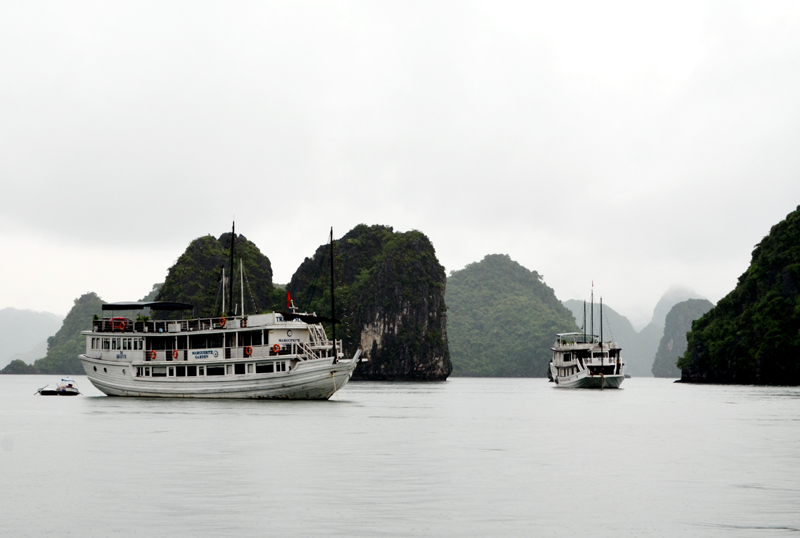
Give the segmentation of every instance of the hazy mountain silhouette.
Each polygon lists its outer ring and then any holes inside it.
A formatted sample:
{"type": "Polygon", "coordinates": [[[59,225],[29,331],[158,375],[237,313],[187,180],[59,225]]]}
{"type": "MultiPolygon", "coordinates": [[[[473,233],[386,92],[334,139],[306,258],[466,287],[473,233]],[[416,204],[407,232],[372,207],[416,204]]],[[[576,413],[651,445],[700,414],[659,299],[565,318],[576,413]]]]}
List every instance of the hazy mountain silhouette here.
{"type": "Polygon", "coordinates": [[[43,343],[45,351],[47,338],[54,335],[60,329],[63,317],[49,312],[37,312],[30,310],[22,310],[9,307],[0,310],[0,369],[16,358],[28,358],[41,350],[43,343]]]}

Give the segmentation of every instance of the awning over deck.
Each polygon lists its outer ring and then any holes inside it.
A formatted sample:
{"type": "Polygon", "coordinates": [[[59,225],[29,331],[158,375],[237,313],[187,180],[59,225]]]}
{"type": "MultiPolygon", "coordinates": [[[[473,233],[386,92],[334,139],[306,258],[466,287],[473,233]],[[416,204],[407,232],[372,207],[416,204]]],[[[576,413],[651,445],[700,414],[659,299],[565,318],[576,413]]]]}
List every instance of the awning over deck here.
{"type": "Polygon", "coordinates": [[[153,302],[130,302],[108,303],[102,305],[102,310],[140,310],[145,308],[149,308],[153,310],[191,310],[193,305],[185,303],[162,301],[155,301],[153,302]]]}

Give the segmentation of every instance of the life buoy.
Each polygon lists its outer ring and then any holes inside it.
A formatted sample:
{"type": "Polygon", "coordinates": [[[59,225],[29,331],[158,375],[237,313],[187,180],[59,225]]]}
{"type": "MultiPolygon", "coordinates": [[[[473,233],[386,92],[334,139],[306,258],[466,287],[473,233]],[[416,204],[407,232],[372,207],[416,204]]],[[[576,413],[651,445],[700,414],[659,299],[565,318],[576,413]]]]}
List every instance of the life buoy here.
{"type": "Polygon", "coordinates": [[[178,350],[173,350],[172,355],[173,359],[177,359],[179,354],[178,350]]]}
{"type": "Polygon", "coordinates": [[[121,317],[115,317],[111,319],[112,331],[119,330],[124,331],[126,327],[126,319],[121,317]]]}
{"type": "Polygon", "coordinates": [[[226,319],[225,317],[221,317],[219,320],[219,324],[221,327],[225,327],[226,325],[226,319]]]}
{"type": "Polygon", "coordinates": [[[151,360],[155,360],[157,356],[157,354],[155,350],[151,350],[150,355],[151,360]]]}
{"type": "Polygon", "coordinates": [[[250,346],[246,346],[244,349],[245,356],[249,357],[252,353],[252,347],[250,346]]]}
{"type": "Polygon", "coordinates": [[[282,347],[278,344],[274,344],[272,348],[272,351],[277,354],[278,353],[280,352],[281,348],[282,347]]]}

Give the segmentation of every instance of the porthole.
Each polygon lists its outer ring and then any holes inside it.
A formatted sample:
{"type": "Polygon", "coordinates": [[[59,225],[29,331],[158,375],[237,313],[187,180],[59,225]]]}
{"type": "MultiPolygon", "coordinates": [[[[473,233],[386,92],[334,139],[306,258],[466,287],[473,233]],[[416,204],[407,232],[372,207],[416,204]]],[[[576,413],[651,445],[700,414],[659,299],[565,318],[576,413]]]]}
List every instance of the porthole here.
{"type": "Polygon", "coordinates": [[[292,330],[287,330],[287,337],[291,337],[292,335],[292,330]]]}
{"type": "Polygon", "coordinates": [[[94,371],[98,371],[97,370],[96,366],[92,367],[94,368],[94,371]]]}
{"type": "Polygon", "coordinates": [[[124,368],[122,371],[123,376],[124,375],[125,375],[126,372],[124,368]]]}
{"type": "Polygon", "coordinates": [[[103,369],[106,374],[107,372],[107,368],[104,367],[103,369]]]}

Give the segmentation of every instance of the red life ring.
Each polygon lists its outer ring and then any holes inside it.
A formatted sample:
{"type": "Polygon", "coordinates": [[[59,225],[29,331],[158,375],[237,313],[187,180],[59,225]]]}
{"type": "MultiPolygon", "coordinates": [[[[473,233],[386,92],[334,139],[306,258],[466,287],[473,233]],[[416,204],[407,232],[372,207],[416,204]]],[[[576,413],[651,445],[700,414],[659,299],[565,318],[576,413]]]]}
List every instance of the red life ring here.
{"type": "Polygon", "coordinates": [[[155,360],[157,356],[157,354],[155,350],[151,350],[150,355],[151,360],[155,360]]]}
{"type": "Polygon", "coordinates": [[[277,343],[273,345],[272,350],[276,354],[280,352],[281,348],[281,346],[277,343]]]}
{"type": "Polygon", "coordinates": [[[173,350],[172,355],[173,359],[177,359],[179,354],[178,350],[173,350]]]}
{"type": "Polygon", "coordinates": [[[120,317],[111,318],[112,331],[119,330],[124,331],[126,327],[126,318],[120,317]]]}
{"type": "Polygon", "coordinates": [[[246,346],[244,349],[245,356],[249,357],[252,353],[252,347],[250,346],[246,346]]]}
{"type": "Polygon", "coordinates": [[[225,327],[226,325],[226,319],[225,317],[221,317],[219,320],[219,324],[221,327],[225,327]]]}

